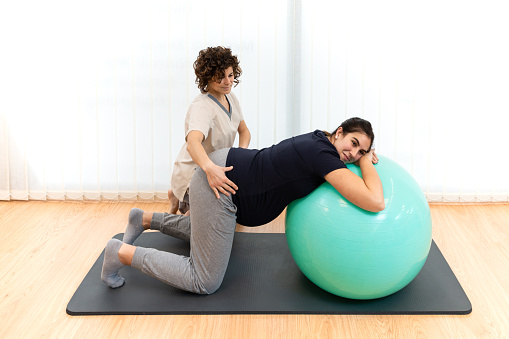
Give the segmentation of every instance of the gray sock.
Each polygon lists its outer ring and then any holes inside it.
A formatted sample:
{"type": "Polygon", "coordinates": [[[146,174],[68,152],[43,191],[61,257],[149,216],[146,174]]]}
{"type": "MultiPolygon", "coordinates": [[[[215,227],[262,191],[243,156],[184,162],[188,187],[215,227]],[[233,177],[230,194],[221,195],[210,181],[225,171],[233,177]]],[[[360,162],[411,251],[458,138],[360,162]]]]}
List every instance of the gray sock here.
{"type": "Polygon", "coordinates": [[[122,241],[116,239],[112,239],[108,241],[105,250],[104,258],[101,276],[101,280],[106,283],[109,287],[114,288],[121,287],[124,283],[124,278],[119,275],[118,272],[124,265],[120,261],[118,255],[119,250],[123,243],[122,241]]]}
{"type": "Polygon", "coordinates": [[[143,223],[143,210],[137,208],[133,208],[130,212],[128,222],[125,233],[123,239],[124,243],[132,245],[134,242],[144,230],[143,223]]]}

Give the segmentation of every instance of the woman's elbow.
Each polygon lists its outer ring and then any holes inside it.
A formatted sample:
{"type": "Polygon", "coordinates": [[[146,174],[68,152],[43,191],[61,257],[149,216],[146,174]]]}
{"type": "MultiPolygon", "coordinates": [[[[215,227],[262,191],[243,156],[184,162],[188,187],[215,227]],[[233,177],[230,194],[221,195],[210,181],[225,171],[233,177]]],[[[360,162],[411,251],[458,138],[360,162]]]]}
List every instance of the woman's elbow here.
{"type": "Polygon", "coordinates": [[[385,201],[383,198],[373,202],[368,210],[371,212],[375,212],[375,213],[383,211],[385,208],[385,201]]]}
{"type": "Polygon", "coordinates": [[[193,154],[193,151],[196,147],[196,143],[197,145],[196,141],[192,140],[194,141],[188,141],[187,144],[186,149],[189,154],[193,154]]]}
{"type": "Polygon", "coordinates": [[[378,202],[377,207],[377,211],[375,212],[380,212],[384,210],[385,208],[385,201],[383,198],[378,202]]]}

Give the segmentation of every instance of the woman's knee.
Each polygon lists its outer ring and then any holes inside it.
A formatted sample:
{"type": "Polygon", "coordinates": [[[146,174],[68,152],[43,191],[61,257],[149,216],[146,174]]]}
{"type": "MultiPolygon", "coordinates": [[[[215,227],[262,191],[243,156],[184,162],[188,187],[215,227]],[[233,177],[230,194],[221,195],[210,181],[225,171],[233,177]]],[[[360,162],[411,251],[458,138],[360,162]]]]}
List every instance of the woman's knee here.
{"type": "Polygon", "coordinates": [[[219,278],[214,280],[210,279],[207,281],[202,283],[202,290],[201,288],[202,293],[200,294],[205,294],[209,295],[215,293],[220,287],[222,283],[223,279],[223,277],[219,278]]]}
{"type": "Polygon", "coordinates": [[[200,294],[213,294],[219,289],[223,282],[224,278],[226,272],[227,264],[225,265],[207,265],[207,268],[203,268],[194,267],[194,284],[196,288],[200,294]]]}

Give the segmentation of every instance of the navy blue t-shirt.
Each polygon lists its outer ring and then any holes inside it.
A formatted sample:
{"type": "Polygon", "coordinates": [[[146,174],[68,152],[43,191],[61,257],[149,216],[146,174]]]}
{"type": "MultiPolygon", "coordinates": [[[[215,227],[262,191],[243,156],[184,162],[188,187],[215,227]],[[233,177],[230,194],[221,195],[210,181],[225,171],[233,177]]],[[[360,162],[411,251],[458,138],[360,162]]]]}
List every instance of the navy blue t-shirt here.
{"type": "Polygon", "coordinates": [[[234,203],[237,207],[237,223],[246,226],[256,226],[265,224],[276,218],[289,203],[310,193],[325,181],[324,176],[337,169],[346,168],[337,151],[322,131],[316,131],[284,140],[276,145],[259,150],[254,150],[239,148],[233,148],[229,151],[226,162],[226,166],[233,166],[233,170],[226,172],[226,176],[238,186],[237,192],[232,198],[234,203]]]}

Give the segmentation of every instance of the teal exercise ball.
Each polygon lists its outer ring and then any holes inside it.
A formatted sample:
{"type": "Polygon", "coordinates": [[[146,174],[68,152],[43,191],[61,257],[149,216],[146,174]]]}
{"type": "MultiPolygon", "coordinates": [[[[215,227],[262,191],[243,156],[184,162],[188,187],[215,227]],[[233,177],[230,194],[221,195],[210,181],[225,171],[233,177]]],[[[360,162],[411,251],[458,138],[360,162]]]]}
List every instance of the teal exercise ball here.
{"type": "MultiPolygon", "coordinates": [[[[427,258],[432,240],[431,217],[428,203],[418,184],[406,170],[394,161],[384,156],[379,156],[379,163],[375,165],[383,186],[385,209],[377,213],[366,211],[354,205],[341,196],[328,182],[324,183],[308,195],[289,204],[286,216],[286,236],[290,251],[298,267],[308,279],[321,288],[333,294],[350,299],[375,299],[390,295],[402,289],[414,279],[422,268],[427,258]]],[[[361,172],[358,166],[349,163],[348,169],[361,177],[361,172]]]]}

